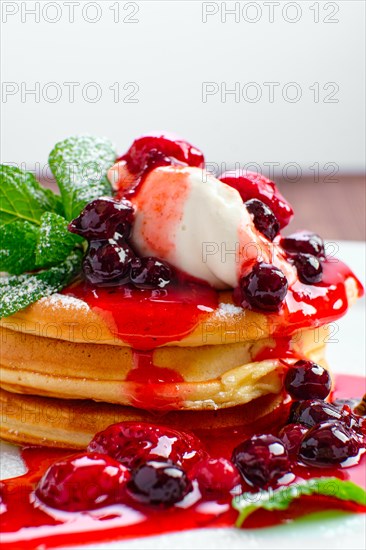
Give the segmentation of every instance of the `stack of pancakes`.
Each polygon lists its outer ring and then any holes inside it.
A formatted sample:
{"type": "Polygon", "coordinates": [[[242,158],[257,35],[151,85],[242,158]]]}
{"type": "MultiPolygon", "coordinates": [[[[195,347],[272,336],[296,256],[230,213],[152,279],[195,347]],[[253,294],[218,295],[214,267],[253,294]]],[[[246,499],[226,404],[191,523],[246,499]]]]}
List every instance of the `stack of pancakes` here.
{"type": "Polygon", "coordinates": [[[152,365],[176,373],[178,381],[147,383],[129,376],[136,367],[136,354],[129,345],[113,335],[105,320],[81,300],[69,296],[57,294],[42,299],[25,309],[1,321],[1,400],[2,412],[1,437],[13,442],[77,448],[84,448],[94,434],[113,423],[126,420],[147,421],[184,429],[208,429],[236,427],[251,423],[272,412],[284,400],[283,377],[287,365],[299,357],[311,359],[326,367],[324,356],[327,328],[295,330],[295,327],[286,327],[286,338],[279,336],[278,329],[271,316],[236,307],[231,303],[231,292],[220,292],[218,309],[205,317],[190,334],[180,340],[155,349],[152,353],[152,365]],[[289,347],[286,354],[281,344],[285,341],[289,347]]]}

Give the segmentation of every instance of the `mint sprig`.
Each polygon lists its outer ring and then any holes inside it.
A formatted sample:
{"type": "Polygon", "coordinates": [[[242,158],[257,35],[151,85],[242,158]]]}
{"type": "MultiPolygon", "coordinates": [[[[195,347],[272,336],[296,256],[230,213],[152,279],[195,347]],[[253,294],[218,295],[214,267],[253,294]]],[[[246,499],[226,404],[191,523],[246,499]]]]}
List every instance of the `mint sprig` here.
{"type": "Polygon", "coordinates": [[[55,265],[65,260],[75,246],[83,242],[82,238],[68,231],[68,223],[64,218],[52,212],[45,212],[41,218],[41,224],[38,230],[35,251],[35,265],[38,267],[45,267],[55,265]]]}
{"type": "Polygon", "coordinates": [[[350,481],[344,481],[334,477],[323,477],[310,479],[298,484],[294,484],[269,491],[261,491],[257,493],[251,493],[247,492],[233,498],[232,505],[239,513],[236,523],[236,527],[241,527],[248,516],[259,509],[264,509],[269,511],[280,510],[286,510],[294,500],[303,496],[320,495],[331,497],[343,501],[348,501],[359,504],[366,507],[366,493],[364,489],[350,481]]]}
{"type": "Polygon", "coordinates": [[[0,278],[1,317],[10,315],[43,297],[58,291],[70,282],[81,269],[81,260],[84,240],[68,231],[68,221],[77,216],[88,202],[105,194],[111,195],[111,187],[107,178],[107,169],[115,163],[116,155],[113,146],[108,140],[89,136],[81,136],[67,139],[57,144],[50,154],[50,165],[60,190],[61,196],[57,195],[41,186],[33,174],[9,165],[1,165],[0,174],[0,271],[13,275],[0,278]]]}
{"type": "Polygon", "coordinates": [[[36,264],[36,258],[35,253],[39,231],[37,226],[27,221],[14,221],[0,226],[0,271],[18,275],[34,269],[36,264]]]}
{"type": "Polygon", "coordinates": [[[35,274],[24,274],[17,276],[0,277],[0,317],[6,317],[26,307],[39,299],[50,295],[64,288],[77,274],[80,270],[81,266],[82,254],[81,250],[75,249],[64,262],[47,270],[41,271],[35,274]]]}
{"type": "Polygon", "coordinates": [[[69,138],[56,144],[49,157],[49,164],[59,187],[65,211],[66,220],[70,220],[77,216],[86,204],[96,198],[106,195],[111,195],[111,186],[107,178],[106,172],[114,163],[117,155],[111,142],[103,138],[97,138],[87,135],[69,138]]]}
{"type": "Polygon", "coordinates": [[[19,275],[28,271],[33,271],[41,268],[50,267],[58,264],[65,260],[75,246],[83,242],[82,238],[69,232],[67,228],[67,222],[64,218],[53,212],[47,212],[41,215],[39,227],[26,221],[16,221],[4,225],[0,225],[0,232],[1,236],[0,245],[0,271],[12,274],[19,275]]]}
{"type": "Polygon", "coordinates": [[[3,225],[16,221],[26,221],[38,225],[42,214],[47,211],[53,211],[62,214],[63,210],[60,200],[52,191],[42,188],[32,173],[24,171],[14,166],[0,165],[0,220],[3,225]]]}

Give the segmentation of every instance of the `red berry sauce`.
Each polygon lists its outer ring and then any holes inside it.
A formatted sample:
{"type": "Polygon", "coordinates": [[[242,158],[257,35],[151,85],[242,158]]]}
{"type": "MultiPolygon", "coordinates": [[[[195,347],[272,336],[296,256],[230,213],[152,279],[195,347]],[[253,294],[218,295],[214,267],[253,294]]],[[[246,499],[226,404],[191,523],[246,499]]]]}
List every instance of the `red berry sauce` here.
{"type": "MultiPolygon", "coordinates": [[[[57,461],[65,461],[65,457],[74,452],[42,448],[24,448],[21,454],[28,468],[28,472],[20,477],[4,481],[1,488],[2,506],[3,511],[1,515],[2,531],[1,539],[3,548],[10,549],[34,550],[41,546],[45,549],[68,545],[104,542],[205,527],[233,527],[238,515],[231,507],[233,485],[237,479],[235,472],[228,462],[234,447],[260,429],[277,435],[283,423],[283,413],[288,414],[288,405],[284,405],[267,418],[254,426],[247,426],[246,432],[225,430],[217,433],[210,431],[204,436],[200,435],[202,443],[213,459],[203,459],[201,470],[199,461],[194,464],[188,475],[198,480],[192,492],[189,482],[182,480],[179,487],[183,486],[182,493],[189,491],[190,503],[187,497],[178,506],[162,507],[141,503],[137,500],[127,498],[119,504],[80,513],[65,512],[48,507],[34,496],[35,487],[48,468],[57,461]],[[197,483],[205,484],[211,476],[214,489],[211,493],[205,486],[200,498],[197,483]],[[230,472],[230,483],[222,483],[222,473],[225,469],[230,472]],[[223,460],[215,461],[216,456],[227,459],[227,465],[223,460]],[[215,475],[221,478],[216,480],[215,475]]],[[[245,521],[243,528],[257,528],[287,522],[305,514],[326,509],[365,512],[366,507],[317,495],[296,500],[286,511],[267,512],[259,509],[245,521]]],[[[364,456],[358,464],[349,468],[314,468],[299,465],[293,469],[297,481],[311,477],[332,476],[351,481],[365,487],[364,456]]],[[[336,390],[331,398],[340,399],[357,395],[365,381],[361,377],[339,376],[336,381],[336,390]]],[[[254,490],[242,480],[242,490],[254,490]]],[[[156,483],[164,483],[165,479],[160,473],[156,483]]],[[[155,438],[161,436],[154,430],[155,438]]],[[[154,490],[160,486],[155,483],[154,490]]]]}
{"type": "Polygon", "coordinates": [[[144,351],[133,350],[134,368],[127,374],[126,381],[131,382],[128,392],[131,405],[140,408],[148,408],[154,410],[169,410],[179,408],[180,396],[179,383],[184,382],[184,378],[176,371],[168,368],[158,367],[153,363],[153,351],[148,350],[144,351]]]}
{"type": "MultiPolygon", "coordinates": [[[[177,282],[173,282],[163,289],[138,289],[128,285],[109,287],[95,287],[83,281],[72,285],[63,290],[64,294],[73,296],[84,301],[105,320],[113,334],[134,348],[140,350],[150,350],[167,343],[181,340],[192,332],[200,322],[217,308],[219,303],[219,293],[210,286],[182,277],[177,282]]],[[[362,296],[363,292],[362,286],[349,268],[341,261],[334,259],[323,261],[323,281],[315,285],[306,285],[297,280],[288,290],[284,304],[278,312],[266,313],[266,322],[272,333],[283,341],[296,330],[314,327],[335,321],[346,313],[348,305],[345,282],[349,277],[355,280],[357,296],[362,296]]]]}
{"type": "MultiPolygon", "coordinates": [[[[132,347],[134,356],[134,368],[130,372],[127,379],[131,383],[128,389],[131,405],[145,409],[166,410],[179,408],[179,383],[184,381],[178,372],[165,368],[158,367],[153,364],[153,350],[161,345],[181,340],[192,332],[200,323],[204,323],[219,306],[219,293],[211,287],[177,272],[177,278],[164,288],[150,289],[139,289],[130,284],[109,287],[93,286],[84,281],[80,281],[66,288],[62,292],[82,300],[105,321],[112,334],[132,347]]],[[[322,325],[333,322],[346,313],[348,306],[345,282],[350,276],[356,282],[356,293],[360,296],[364,292],[361,285],[347,266],[338,260],[326,260],[323,264],[323,281],[315,285],[307,285],[297,281],[288,290],[284,304],[278,312],[267,312],[266,319],[267,328],[275,342],[271,347],[260,350],[254,359],[258,361],[269,359],[299,359],[299,352],[293,349],[296,342],[295,330],[319,327],[319,341],[326,341],[328,333],[322,333],[322,325]]],[[[266,327],[259,326],[259,331],[266,327]]]]}
{"type": "Polygon", "coordinates": [[[139,350],[150,350],[167,343],[180,340],[192,332],[198,324],[218,307],[218,294],[212,287],[188,281],[177,284],[172,284],[163,289],[138,289],[128,285],[109,287],[94,287],[83,282],[77,283],[65,289],[62,293],[76,297],[84,301],[105,320],[113,334],[127,343],[133,348],[139,350]]]}

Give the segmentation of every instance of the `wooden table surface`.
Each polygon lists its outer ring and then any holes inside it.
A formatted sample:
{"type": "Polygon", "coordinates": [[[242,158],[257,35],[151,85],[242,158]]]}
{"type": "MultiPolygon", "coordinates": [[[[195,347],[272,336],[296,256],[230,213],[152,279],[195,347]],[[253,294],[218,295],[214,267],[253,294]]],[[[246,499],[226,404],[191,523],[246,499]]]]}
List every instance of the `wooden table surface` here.
{"type": "MultiPolygon", "coordinates": [[[[309,229],[320,234],[323,238],[331,240],[366,240],[366,180],[365,175],[337,175],[335,181],[327,182],[321,175],[318,182],[314,182],[313,178],[302,177],[298,182],[276,181],[282,193],[294,207],[295,215],[289,226],[283,231],[286,235],[297,229],[309,229]]],[[[54,189],[55,185],[46,185],[54,189]]]]}
{"type": "Polygon", "coordinates": [[[280,190],[292,205],[296,214],[289,226],[283,233],[288,233],[298,229],[310,229],[320,234],[323,238],[333,240],[366,240],[366,181],[364,175],[337,176],[337,181],[329,182],[320,181],[316,183],[311,178],[303,178],[298,182],[278,182],[280,190]]]}

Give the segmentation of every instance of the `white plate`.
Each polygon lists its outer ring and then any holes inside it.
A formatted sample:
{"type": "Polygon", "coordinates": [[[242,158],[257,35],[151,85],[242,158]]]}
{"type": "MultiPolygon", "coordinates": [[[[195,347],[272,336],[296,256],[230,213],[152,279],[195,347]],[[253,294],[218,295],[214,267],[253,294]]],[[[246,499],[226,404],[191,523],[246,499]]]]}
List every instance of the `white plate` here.
{"type": "MultiPolygon", "coordinates": [[[[220,549],[277,550],[304,550],[311,549],[328,550],[345,549],[356,550],[365,548],[366,534],[366,515],[341,514],[330,517],[323,516],[319,515],[312,520],[308,517],[294,523],[270,528],[254,530],[243,530],[224,528],[194,530],[173,534],[115,542],[68,548],[82,548],[86,550],[128,550],[182,549],[192,550],[201,548],[207,550],[220,549]]],[[[352,309],[347,316],[336,323],[332,341],[328,346],[328,358],[332,371],[365,376],[366,365],[365,344],[365,300],[363,297],[352,309]]],[[[347,263],[354,271],[361,281],[365,282],[365,243],[343,241],[338,243],[339,249],[337,256],[347,263]]],[[[24,474],[24,467],[15,446],[1,442],[1,478],[4,479],[24,474]]]]}

